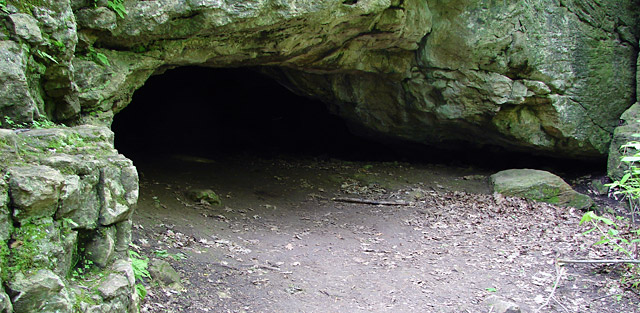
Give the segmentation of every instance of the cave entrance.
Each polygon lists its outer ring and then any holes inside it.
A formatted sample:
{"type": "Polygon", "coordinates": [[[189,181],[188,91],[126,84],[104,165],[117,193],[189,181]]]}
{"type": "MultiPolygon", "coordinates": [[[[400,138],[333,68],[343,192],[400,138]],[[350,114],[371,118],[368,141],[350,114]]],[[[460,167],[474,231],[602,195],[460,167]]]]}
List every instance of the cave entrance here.
{"type": "Polygon", "coordinates": [[[136,91],[129,106],[115,116],[112,128],[116,134],[116,149],[136,161],[171,154],[184,154],[208,157],[238,153],[265,156],[281,153],[311,156],[322,156],[352,159],[367,159],[394,158],[389,149],[381,149],[380,144],[351,134],[345,122],[329,112],[325,104],[319,101],[297,95],[275,81],[254,69],[244,68],[223,68],[181,67],[150,78],[143,87],[136,91]]]}

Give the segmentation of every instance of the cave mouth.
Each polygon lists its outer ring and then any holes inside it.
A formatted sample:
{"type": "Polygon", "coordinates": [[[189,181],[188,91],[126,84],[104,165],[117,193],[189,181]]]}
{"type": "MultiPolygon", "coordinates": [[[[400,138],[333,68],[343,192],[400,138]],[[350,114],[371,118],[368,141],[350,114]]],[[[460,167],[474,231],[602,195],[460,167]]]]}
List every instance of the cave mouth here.
{"type": "Polygon", "coordinates": [[[444,149],[402,141],[391,141],[387,138],[373,138],[354,135],[345,121],[332,113],[323,102],[296,94],[255,68],[227,68],[179,67],[149,78],[143,87],[134,93],[131,103],[114,117],[112,129],[115,133],[115,144],[119,152],[130,158],[138,165],[152,159],[163,158],[173,155],[186,155],[213,159],[238,155],[246,155],[260,157],[277,157],[284,155],[319,158],[333,158],[351,161],[408,161],[416,163],[433,163],[458,166],[470,166],[493,170],[524,167],[545,169],[574,176],[585,173],[604,172],[606,165],[601,161],[581,161],[560,159],[510,151],[497,147],[478,148],[461,142],[458,149],[444,149]]]}
{"type": "Polygon", "coordinates": [[[337,116],[331,114],[324,103],[295,94],[269,77],[252,68],[224,68],[180,67],[152,77],[134,94],[131,103],[115,116],[112,126],[115,135],[115,145],[118,150],[134,160],[144,160],[174,154],[181,154],[214,158],[222,155],[247,154],[264,157],[286,154],[315,157],[320,156],[352,160],[396,160],[400,156],[380,142],[354,135],[350,132],[346,123],[337,116]]]}

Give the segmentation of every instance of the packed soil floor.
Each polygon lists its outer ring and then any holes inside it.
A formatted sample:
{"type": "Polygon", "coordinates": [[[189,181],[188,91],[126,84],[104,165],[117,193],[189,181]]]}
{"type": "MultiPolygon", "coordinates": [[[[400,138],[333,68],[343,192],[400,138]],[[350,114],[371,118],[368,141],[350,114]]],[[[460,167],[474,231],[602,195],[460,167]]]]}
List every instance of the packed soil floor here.
{"type": "MultiPolygon", "coordinates": [[[[144,281],[148,294],[141,303],[141,312],[497,312],[500,308],[491,305],[496,298],[517,304],[523,312],[640,312],[640,297],[620,282],[623,265],[581,264],[558,265],[557,259],[618,258],[605,246],[592,246],[599,238],[595,232],[584,234],[589,227],[578,223],[585,212],[491,194],[488,178],[493,172],[466,167],[390,162],[354,162],[325,158],[226,156],[207,159],[181,154],[137,162],[140,175],[140,200],[134,218],[133,247],[144,257],[165,259],[181,276],[181,286],[170,287],[150,278],[144,281]],[[186,195],[193,189],[211,189],[220,196],[222,204],[194,201],[186,195]]],[[[620,210],[613,202],[597,199],[602,210],[620,210]]],[[[589,180],[594,177],[582,177],[576,183],[589,180]]]]}

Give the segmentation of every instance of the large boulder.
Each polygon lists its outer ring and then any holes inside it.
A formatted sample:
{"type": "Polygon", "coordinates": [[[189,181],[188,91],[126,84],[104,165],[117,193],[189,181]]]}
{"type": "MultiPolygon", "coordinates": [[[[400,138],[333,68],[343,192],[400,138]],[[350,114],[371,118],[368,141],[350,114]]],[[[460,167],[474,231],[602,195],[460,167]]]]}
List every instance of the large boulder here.
{"type": "Polygon", "coordinates": [[[47,270],[41,270],[31,275],[19,275],[8,285],[15,295],[12,299],[13,305],[14,312],[61,312],[59,313],[73,312],[73,304],[68,292],[62,279],[51,271],[47,270]]]}
{"type": "Polygon", "coordinates": [[[38,218],[53,216],[57,209],[64,178],[58,170],[42,165],[40,166],[22,166],[9,168],[8,172],[10,176],[9,184],[11,199],[14,209],[13,216],[19,220],[38,218]]]}
{"type": "Polygon", "coordinates": [[[25,50],[17,42],[5,40],[0,42],[0,75],[0,117],[4,118],[0,122],[7,127],[5,118],[8,117],[17,122],[28,122],[32,121],[37,110],[35,101],[32,96],[32,91],[28,82],[27,71],[27,64],[29,56],[25,50]]]}
{"type": "Polygon", "coordinates": [[[567,206],[583,209],[590,208],[593,204],[593,200],[589,197],[575,191],[561,178],[553,174],[546,171],[531,169],[511,169],[502,171],[490,176],[490,181],[493,186],[494,192],[509,196],[522,197],[536,201],[544,202],[558,205],[567,206]]]}

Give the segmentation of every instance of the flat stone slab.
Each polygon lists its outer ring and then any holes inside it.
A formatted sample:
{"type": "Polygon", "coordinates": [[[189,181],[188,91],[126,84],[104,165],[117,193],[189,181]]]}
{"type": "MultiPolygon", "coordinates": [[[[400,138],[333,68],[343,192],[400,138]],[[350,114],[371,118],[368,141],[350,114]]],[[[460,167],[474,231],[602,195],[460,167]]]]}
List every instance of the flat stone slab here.
{"type": "Polygon", "coordinates": [[[498,172],[490,177],[490,181],[493,186],[493,191],[507,196],[522,197],[536,201],[565,206],[574,207],[580,209],[585,209],[593,206],[593,200],[588,196],[579,193],[575,191],[561,178],[556,175],[546,171],[531,169],[511,169],[498,172]]]}

